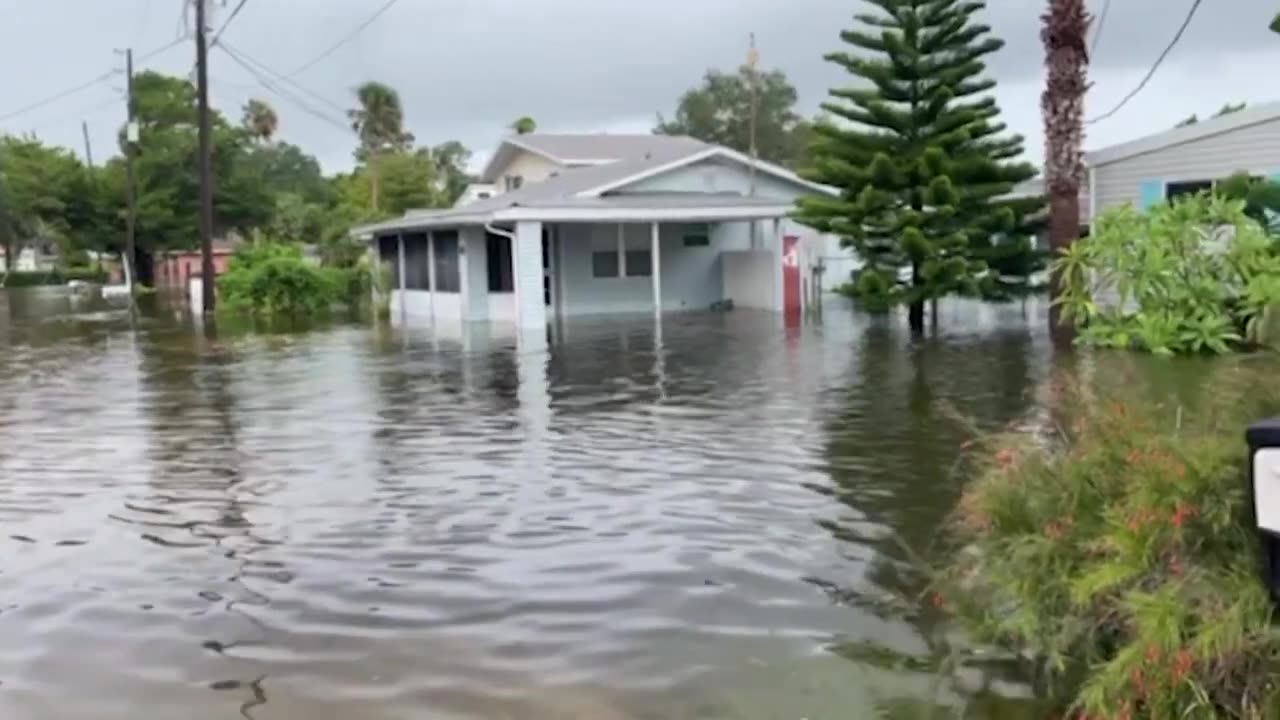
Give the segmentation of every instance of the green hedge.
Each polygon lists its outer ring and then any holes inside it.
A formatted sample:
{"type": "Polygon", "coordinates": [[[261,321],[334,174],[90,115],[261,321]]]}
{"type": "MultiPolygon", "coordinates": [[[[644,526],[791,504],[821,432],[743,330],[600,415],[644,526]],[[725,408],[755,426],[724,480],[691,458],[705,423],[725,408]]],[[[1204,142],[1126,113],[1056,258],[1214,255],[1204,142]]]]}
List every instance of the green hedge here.
{"type": "MultiPolygon", "coordinates": [[[[104,284],[108,281],[108,274],[104,271],[89,267],[73,267],[71,268],[56,268],[45,271],[13,271],[8,274],[4,287],[15,288],[63,285],[70,281],[75,280],[104,284]]],[[[0,277],[5,277],[1,272],[0,277]]]]}

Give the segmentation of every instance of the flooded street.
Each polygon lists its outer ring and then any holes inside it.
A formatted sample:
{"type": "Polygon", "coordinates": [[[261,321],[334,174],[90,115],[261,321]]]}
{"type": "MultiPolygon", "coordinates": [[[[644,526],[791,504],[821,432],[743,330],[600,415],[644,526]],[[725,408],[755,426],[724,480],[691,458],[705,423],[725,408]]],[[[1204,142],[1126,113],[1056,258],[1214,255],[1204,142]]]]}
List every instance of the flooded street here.
{"type": "Polygon", "coordinates": [[[856,649],[869,645],[912,656],[927,655],[937,619],[899,598],[919,591],[902,545],[928,553],[964,481],[955,470],[966,417],[992,427],[1027,414],[1053,361],[1040,306],[949,304],[939,337],[913,344],[903,322],[870,320],[836,304],[820,322],[786,330],[778,316],[745,312],[665,318],[659,332],[651,317],[572,322],[544,352],[521,353],[513,341],[472,335],[462,339],[363,324],[340,324],[289,333],[250,333],[222,328],[214,340],[170,312],[144,312],[134,329],[120,310],[69,307],[66,297],[42,290],[0,294],[0,716],[6,720],[492,718],[602,720],[652,718],[926,718],[933,704],[967,707],[972,718],[1033,718],[1025,687],[976,675],[957,687],[922,667],[856,649]]]}

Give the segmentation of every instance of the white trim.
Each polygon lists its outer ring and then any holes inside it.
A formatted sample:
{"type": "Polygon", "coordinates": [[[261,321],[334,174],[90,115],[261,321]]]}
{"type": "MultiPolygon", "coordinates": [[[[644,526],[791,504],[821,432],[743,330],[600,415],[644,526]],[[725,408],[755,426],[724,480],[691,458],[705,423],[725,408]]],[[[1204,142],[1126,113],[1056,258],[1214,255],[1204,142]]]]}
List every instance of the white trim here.
{"type": "Polygon", "coordinates": [[[542,221],[563,222],[628,222],[643,223],[656,221],[675,222],[726,222],[759,219],[771,219],[787,216],[794,208],[793,204],[780,202],[775,205],[750,205],[711,207],[668,208],[658,207],[617,207],[595,208],[567,207],[512,207],[497,211],[492,218],[493,222],[542,221]]]}
{"type": "Polygon", "coordinates": [[[660,229],[660,224],[656,221],[651,224],[650,252],[651,278],[655,309],[655,314],[660,317],[663,310],[661,278],[660,229]]]}
{"type": "Polygon", "coordinates": [[[1087,153],[1085,162],[1091,167],[1098,167],[1115,163],[1137,156],[1166,149],[1175,146],[1207,139],[1221,134],[1280,119],[1280,101],[1246,108],[1237,112],[1207,119],[1191,125],[1180,127],[1087,153]]]}
{"type": "Polygon", "coordinates": [[[718,157],[735,161],[750,168],[754,164],[755,168],[759,171],[823,194],[834,195],[839,194],[836,189],[806,180],[783,167],[759,160],[754,161],[746,155],[728,148],[716,146],[699,152],[689,154],[667,163],[653,167],[623,178],[617,179],[593,188],[579,192],[573,197],[584,198],[592,198],[680,168],[706,160],[718,157]]]}

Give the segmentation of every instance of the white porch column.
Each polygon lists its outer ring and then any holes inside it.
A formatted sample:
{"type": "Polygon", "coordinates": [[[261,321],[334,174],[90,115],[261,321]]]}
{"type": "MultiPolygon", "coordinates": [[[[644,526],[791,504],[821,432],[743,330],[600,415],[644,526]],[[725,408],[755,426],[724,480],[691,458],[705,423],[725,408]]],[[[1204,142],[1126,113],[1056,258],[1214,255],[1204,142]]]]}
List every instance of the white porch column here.
{"type": "Polygon", "coordinates": [[[770,250],[774,258],[773,285],[773,310],[780,312],[784,309],[783,252],[783,227],[780,219],[776,218],[772,220],[771,245],[770,250]]]}
{"type": "Polygon", "coordinates": [[[393,293],[399,305],[399,314],[403,325],[406,318],[406,306],[405,299],[406,279],[406,271],[405,262],[406,256],[403,231],[397,234],[398,254],[398,278],[397,278],[399,293],[393,293]]]}
{"type": "Polygon", "coordinates": [[[434,241],[435,231],[429,231],[427,237],[428,251],[427,255],[428,259],[428,288],[430,293],[429,300],[429,310],[433,324],[435,320],[435,296],[437,285],[434,241]]]}
{"type": "Polygon", "coordinates": [[[487,320],[489,316],[489,296],[487,238],[484,229],[478,226],[470,226],[460,229],[460,278],[464,321],[473,322],[487,320]]]}
{"type": "Polygon", "coordinates": [[[660,318],[663,310],[662,302],[660,239],[660,226],[659,222],[652,222],[651,227],[651,277],[655,311],[655,315],[660,318]]]}
{"type": "Polygon", "coordinates": [[[542,257],[542,222],[522,221],[516,224],[516,231],[513,243],[514,284],[517,324],[523,330],[536,330],[544,334],[547,321],[544,297],[542,257]]]}

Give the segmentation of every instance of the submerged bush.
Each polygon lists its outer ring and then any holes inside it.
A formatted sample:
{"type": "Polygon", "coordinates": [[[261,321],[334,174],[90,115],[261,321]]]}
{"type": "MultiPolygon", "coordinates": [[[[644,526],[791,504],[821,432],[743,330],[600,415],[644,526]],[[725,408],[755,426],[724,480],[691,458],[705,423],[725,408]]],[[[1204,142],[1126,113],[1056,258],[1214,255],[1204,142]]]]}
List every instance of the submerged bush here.
{"type": "Polygon", "coordinates": [[[1206,385],[1212,399],[1192,408],[1143,398],[1136,382],[1116,382],[1103,393],[1059,386],[1051,403],[1060,419],[1044,433],[1010,433],[991,440],[981,472],[962,497],[953,526],[957,550],[934,599],[980,639],[1012,649],[1033,660],[1046,677],[1064,689],[1070,718],[1280,718],[1280,633],[1272,626],[1273,604],[1259,576],[1258,543],[1248,507],[1245,425],[1280,406],[1259,382],[1266,374],[1236,369],[1206,385]]]}
{"type": "Polygon", "coordinates": [[[1247,215],[1245,202],[1204,194],[1157,205],[1143,214],[1129,205],[1109,211],[1098,219],[1092,237],[1079,239],[1054,265],[1065,283],[1060,301],[1065,319],[1076,323],[1082,344],[1139,349],[1159,354],[1206,352],[1223,353],[1246,342],[1257,342],[1265,310],[1280,300],[1280,258],[1264,229],[1247,215]]]}
{"type": "Polygon", "coordinates": [[[305,259],[299,247],[280,243],[261,242],[237,251],[226,273],[218,278],[218,289],[223,308],[232,312],[247,312],[266,315],[294,316],[327,314],[336,306],[359,304],[369,290],[368,270],[360,267],[344,268],[322,267],[305,259]]]}

